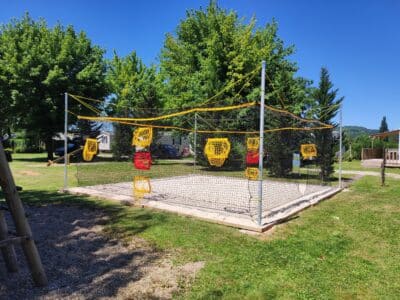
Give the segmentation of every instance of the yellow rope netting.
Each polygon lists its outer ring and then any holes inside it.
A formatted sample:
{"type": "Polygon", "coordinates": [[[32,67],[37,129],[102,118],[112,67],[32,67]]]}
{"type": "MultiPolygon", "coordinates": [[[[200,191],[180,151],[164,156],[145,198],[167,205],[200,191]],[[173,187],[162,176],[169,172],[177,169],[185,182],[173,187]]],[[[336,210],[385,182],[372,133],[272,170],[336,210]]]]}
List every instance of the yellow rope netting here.
{"type": "Polygon", "coordinates": [[[251,137],[247,138],[247,150],[250,151],[258,151],[259,147],[260,141],[259,137],[251,137]]]}
{"type": "Polygon", "coordinates": [[[200,106],[211,103],[214,99],[221,95],[226,91],[234,87],[236,84],[249,77],[249,79],[245,82],[241,88],[235,95],[233,98],[234,100],[239,94],[240,96],[240,93],[255,76],[257,73],[261,68],[261,66],[260,66],[255,69],[232,83],[229,84],[219,92],[207,99],[203,102],[200,106]]]}
{"type": "MultiPolygon", "coordinates": [[[[235,99],[240,93],[254,77],[262,66],[260,66],[237,80],[227,85],[220,91],[207,99],[198,107],[178,112],[153,117],[143,118],[125,118],[100,116],[78,116],[78,119],[91,121],[110,122],[116,122],[122,124],[143,127],[168,129],[177,130],[188,132],[194,132],[194,129],[167,125],[144,124],[136,122],[148,122],[164,120],[171,118],[199,112],[214,112],[227,111],[246,108],[254,107],[261,104],[255,101],[242,104],[219,107],[200,107],[211,102],[228,90],[232,88],[240,82],[247,79],[233,99],[235,99]]],[[[271,106],[265,105],[265,108],[271,111],[278,113],[285,114],[301,122],[318,124],[321,126],[315,127],[285,127],[265,130],[264,133],[292,130],[299,131],[303,131],[320,130],[333,128],[331,124],[326,124],[318,120],[303,118],[283,109],[279,109],[271,106]]],[[[87,97],[70,94],[69,95],[74,99],[90,110],[99,115],[100,115],[100,110],[82,100],[83,99],[100,103],[104,103],[104,101],[87,97]]],[[[259,131],[217,130],[197,130],[198,133],[215,134],[259,134],[259,131]]],[[[284,100],[280,94],[278,93],[282,106],[284,107],[284,100]]],[[[267,79],[273,84],[272,80],[268,77],[267,79]]],[[[76,115],[72,112],[69,113],[76,115]]]]}
{"type": "Polygon", "coordinates": [[[98,150],[98,143],[96,139],[92,139],[88,138],[85,143],[83,151],[82,156],[85,161],[92,161],[93,157],[97,154],[98,150]]]}
{"type": "Polygon", "coordinates": [[[153,129],[150,127],[138,127],[134,132],[132,140],[132,144],[133,146],[137,146],[145,148],[150,146],[152,141],[153,133],[153,129]]]}
{"type": "Polygon", "coordinates": [[[333,126],[322,122],[318,120],[312,119],[303,118],[298,116],[291,112],[284,110],[272,107],[272,106],[265,105],[265,108],[269,109],[269,110],[284,114],[290,115],[292,117],[303,122],[310,123],[316,123],[321,125],[324,127],[329,128],[333,128],[333,126]]]}
{"type": "MultiPolygon", "coordinates": [[[[80,99],[79,100],[79,96],[71,95],[73,94],[67,94],[72,98],[77,101],[84,106],[95,113],[95,114],[100,115],[101,113],[101,111],[95,107],[91,105],[80,99]]],[[[78,117],[79,119],[79,116],[78,117]]]]}
{"type": "Polygon", "coordinates": [[[146,194],[151,193],[151,187],[150,180],[148,177],[142,176],[134,176],[133,185],[133,193],[136,201],[137,201],[141,200],[144,196],[146,194]]]}
{"type": "Polygon", "coordinates": [[[315,144],[302,144],[300,148],[301,155],[302,155],[304,159],[311,159],[317,156],[317,149],[315,144]]]}
{"type": "Polygon", "coordinates": [[[204,149],[204,152],[211,166],[221,167],[222,166],[229,155],[231,146],[229,140],[226,138],[208,138],[204,149]]]}
{"type": "MultiPolygon", "coordinates": [[[[167,119],[172,117],[184,115],[196,112],[206,112],[225,111],[250,107],[257,105],[256,101],[243,104],[230,106],[209,108],[196,108],[184,111],[166,115],[150,118],[127,118],[105,117],[78,116],[79,119],[85,120],[107,122],[116,122],[122,124],[142,127],[146,127],[168,129],[190,132],[194,132],[194,129],[190,129],[177,126],[159,125],[136,123],[136,121],[153,121],[167,119]]],[[[265,105],[267,109],[280,113],[289,115],[294,118],[303,122],[310,123],[316,123],[322,125],[317,127],[285,127],[265,130],[264,133],[290,130],[301,131],[306,131],[328,129],[334,128],[333,126],[313,119],[308,119],[300,117],[288,111],[279,109],[265,105]]],[[[211,133],[232,134],[256,134],[260,131],[247,131],[225,130],[197,130],[198,133],[206,133],[213,134],[211,133]]]]}
{"type": "Polygon", "coordinates": [[[197,112],[211,112],[226,111],[240,109],[250,107],[257,105],[256,101],[247,103],[236,105],[222,107],[200,108],[195,108],[183,111],[170,114],[163,115],[155,117],[145,118],[129,118],[107,117],[97,117],[83,116],[79,116],[79,119],[85,120],[96,121],[110,121],[117,122],[121,121],[126,122],[132,121],[134,122],[141,121],[139,122],[157,121],[167,119],[178,116],[180,116],[197,112]]]}
{"type": "Polygon", "coordinates": [[[247,167],[245,170],[245,177],[249,179],[250,180],[257,180],[259,176],[259,169],[254,167],[247,167]]]}

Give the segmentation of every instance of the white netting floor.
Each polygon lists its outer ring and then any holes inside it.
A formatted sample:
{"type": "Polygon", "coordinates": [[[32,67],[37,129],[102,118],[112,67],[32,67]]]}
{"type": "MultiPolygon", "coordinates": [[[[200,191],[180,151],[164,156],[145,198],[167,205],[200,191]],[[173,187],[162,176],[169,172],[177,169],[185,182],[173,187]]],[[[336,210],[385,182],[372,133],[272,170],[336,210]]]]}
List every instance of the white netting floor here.
{"type": "MultiPolygon", "coordinates": [[[[177,205],[200,208],[210,210],[224,211],[229,213],[242,214],[253,216],[257,214],[258,206],[258,181],[250,181],[246,179],[219,176],[189,175],[155,179],[151,179],[151,184],[152,192],[144,197],[144,201],[158,201],[177,205]]],[[[280,207],[293,202],[297,199],[301,199],[308,195],[319,194],[331,190],[333,187],[327,186],[283,181],[267,180],[263,180],[263,210],[265,213],[275,208],[280,207]]],[[[84,187],[88,191],[92,190],[105,195],[117,195],[133,201],[133,187],[132,182],[125,182],[121,183],[99,185],[84,187]]]]}

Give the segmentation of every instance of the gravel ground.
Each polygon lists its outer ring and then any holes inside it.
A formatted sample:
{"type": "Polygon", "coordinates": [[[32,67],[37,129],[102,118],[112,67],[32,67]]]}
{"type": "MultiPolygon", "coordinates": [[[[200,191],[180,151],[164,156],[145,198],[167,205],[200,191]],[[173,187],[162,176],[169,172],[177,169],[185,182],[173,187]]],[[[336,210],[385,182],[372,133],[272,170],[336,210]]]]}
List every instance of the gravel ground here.
{"type": "MultiPolygon", "coordinates": [[[[39,288],[34,286],[22,252],[18,245],[16,249],[20,267],[18,273],[11,274],[7,273],[2,258],[0,258],[0,299],[129,299],[170,299],[173,295],[189,285],[198,271],[204,266],[202,262],[191,263],[181,266],[176,266],[171,263],[172,259],[169,254],[155,251],[143,240],[136,237],[127,242],[113,239],[102,233],[103,225],[107,221],[107,217],[104,213],[72,206],[56,205],[49,205],[39,207],[33,206],[26,209],[34,235],[50,284],[44,288],[39,288]]],[[[11,222],[8,218],[8,224],[12,232],[11,222]]]]}

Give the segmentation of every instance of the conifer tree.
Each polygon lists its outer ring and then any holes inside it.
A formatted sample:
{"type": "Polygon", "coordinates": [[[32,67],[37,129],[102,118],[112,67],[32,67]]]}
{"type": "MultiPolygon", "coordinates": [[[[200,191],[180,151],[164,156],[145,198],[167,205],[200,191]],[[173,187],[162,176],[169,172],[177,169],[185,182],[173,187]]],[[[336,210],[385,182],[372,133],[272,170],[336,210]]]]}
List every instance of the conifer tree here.
{"type": "MultiPolygon", "coordinates": [[[[339,110],[344,97],[338,98],[338,89],[333,89],[333,84],[330,79],[329,73],[327,69],[323,67],[321,69],[319,86],[315,90],[313,94],[315,102],[315,106],[316,118],[323,123],[332,125],[336,128],[337,124],[333,121],[339,110]]],[[[317,163],[320,167],[320,178],[326,182],[334,171],[333,163],[334,165],[335,154],[334,147],[337,142],[333,135],[333,129],[325,129],[323,130],[319,130],[315,133],[317,149],[317,163]]]]}

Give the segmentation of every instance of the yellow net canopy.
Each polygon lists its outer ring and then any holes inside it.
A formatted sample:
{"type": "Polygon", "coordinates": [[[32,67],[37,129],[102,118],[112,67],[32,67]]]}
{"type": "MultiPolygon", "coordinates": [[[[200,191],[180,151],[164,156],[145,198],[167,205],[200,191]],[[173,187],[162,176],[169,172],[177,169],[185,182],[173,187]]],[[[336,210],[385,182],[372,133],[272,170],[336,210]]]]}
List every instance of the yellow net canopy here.
{"type": "MultiPolygon", "coordinates": [[[[308,117],[306,112],[301,115],[295,114],[288,110],[265,105],[265,126],[263,144],[264,153],[259,153],[261,146],[259,127],[260,113],[260,104],[256,101],[240,100],[236,104],[226,105],[211,103],[180,111],[151,112],[148,117],[120,117],[96,115],[97,116],[79,116],[79,119],[103,123],[112,123],[123,129],[111,143],[124,145],[124,151],[116,158],[111,153],[99,153],[98,158],[108,162],[94,166],[83,164],[78,166],[78,185],[83,186],[93,186],[95,191],[104,190],[137,200],[174,205],[240,214],[252,218],[257,212],[260,203],[258,193],[261,185],[265,192],[262,207],[264,215],[268,215],[274,208],[280,208],[306,196],[315,195],[328,189],[330,182],[322,182],[318,156],[323,153],[328,145],[318,143],[317,136],[326,130],[332,131],[333,126],[308,117]],[[151,164],[151,168],[138,168],[138,158],[141,154],[151,164]],[[315,145],[314,148],[305,149],[303,145],[315,145]],[[261,177],[260,164],[263,172],[261,177]],[[304,160],[309,157],[316,158],[304,160]]],[[[93,158],[88,146],[85,154],[89,160],[93,158]]]]}

